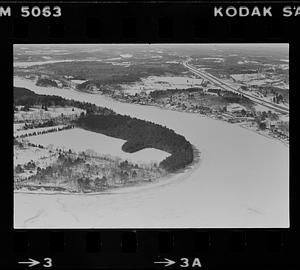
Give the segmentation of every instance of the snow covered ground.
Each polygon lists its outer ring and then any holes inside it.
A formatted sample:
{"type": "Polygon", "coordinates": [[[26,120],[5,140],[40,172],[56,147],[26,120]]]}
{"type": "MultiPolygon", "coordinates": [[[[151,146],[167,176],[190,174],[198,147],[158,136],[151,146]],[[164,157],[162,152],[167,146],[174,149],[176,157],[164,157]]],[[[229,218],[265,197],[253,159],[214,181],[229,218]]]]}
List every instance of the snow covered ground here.
{"type": "Polygon", "coordinates": [[[77,61],[75,60],[49,60],[47,61],[42,61],[44,62],[38,61],[32,61],[20,62],[22,61],[18,62],[14,62],[14,67],[23,68],[24,68],[36,65],[50,64],[55,63],[64,62],[68,62],[77,61]]]}
{"type": "Polygon", "coordinates": [[[216,57],[204,57],[206,58],[202,58],[200,59],[207,60],[211,60],[216,63],[220,63],[224,62],[224,58],[216,57]]]}
{"type": "Polygon", "coordinates": [[[230,76],[236,80],[236,81],[244,83],[251,85],[262,86],[264,85],[271,86],[271,85],[276,86],[283,89],[289,89],[289,84],[275,77],[273,78],[268,79],[265,74],[259,73],[260,74],[254,73],[250,73],[252,74],[233,74],[230,76]]]}
{"type": "Polygon", "coordinates": [[[122,145],[127,141],[116,138],[106,136],[102,134],[81,129],[77,128],[34,136],[28,138],[29,141],[35,144],[40,144],[46,146],[52,144],[56,147],[62,148],[71,149],[77,152],[84,151],[90,149],[102,155],[109,155],[126,159],[135,163],[148,163],[153,161],[158,163],[170,155],[169,153],[159,150],[151,148],[144,149],[135,153],[127,153],[122,151],[122,145]]]}
{"type": "Polygon", "coordinates": [[[30,147],[30,148],[23,149],[19,149],[16,151],[14,151],[14,166],[19,165],[17,164],[23,165],[26,163],[30,162],[32,159],[36,164],[36,165],[40,166],[40,164],[43,164],[45,160],[48,161],[49,157],[50,157],[48,149],[42,149],[30,147]]]}
{"type": "Polygon", "coordinates": [[[265,112],[267,111],[271,111],[272,113],[276,113],[276,111],[270,108],[269,108],[266,110],[266,107],[259,104],[256,104],[252,106],[254,107],[256,112],[262,112],[266,111],[265,112]]]}
{"type": "Polygon", "coordinates": [[[80,84],[86,82],[86,80],[79,80],[73,79],[70,81],[76,84],[80,84]]]}
{"type": "Polygon", "coordinates": [[[117,112],[152,121],[166,126],[185,136],[195,147],[201,151],[201,162],[195,167],[179,174],[172,176],[167,184],[162,186],[150,185],[146,188],[135,188],[108,194],[92,195],[62,195],[28,194],[14,193],[14,228],[21,228],[152,228],[217,228],[270,227],[274,228],[283,227],[289,227],[289,148],[280,142],[257,134],[239,126],[189,113],[165,110],[156,107],[133,104],[120,103],[96,94],[81,93],[70,89],[42,88],[34,85],[32,81],[15,78],[14,85],[25,87],[41,94],[53,94],[93,103],[111,108],[117,112]]]}
{"type": "Polygon", "coordinates": [[[231,77],[233,77],[235,80],[240,81],[246,82],[250,81],[252,82],[254,80],[263,80],[265,79],[265,75],[260,73],[259,74],[255,73],[252,73],[248,74],[232,74],[231,77]]]}
{"type": "Polygon", "coordinates": [[[44,110],[39,108],[35,108],[31,107],[29,111],[20,111],[14,112],[14,119],[17,121],[21,121],[39,119],[39,120],[44,119],[48,119],[61,116],[61,115],[66,116],[76,115],[78,116],[83,112],[85,112],[85,110],[79,108],[51,106],[47,108],[47,111],[44,110]]]}
{"type": "Polygon", "coordinates": [[[244,60],[243,61],[239,61],[236,63],[241,64],[246,64],[251,63],[256,64],[260,64],[260,63],[256,61],[252,61],[244,60]]]}
{"type": "Polygon", "coordinates": [[[131,54],[121,54],[119,55],[123,58],[130,58],[134,56],[131,54]]]}
{"type": "Polygon", "coordinates": [[[202,87],[201,84],[204,81],[202,80],[203,79],[180,76],[150,76],[146,78],[142,78],[141,81],[135,83],[129,84],[122,84],[121,86],[124,92],[130,93],[131,94],[140,93],[141,91],[150,92],[156,90],[177,89],[175,88],[181,89],[185,89],[193,87],[202,87]]]}
{"type": "Polygon", "coordinates": [[[14,67],[23,68],[29,67],[31,66],[40,65],[56,63],[65,62],[76,62],[89,61],[93,61],[102,62],[102,60],[101,59],[97,59],[92,58],[88,59],[78,59],[60,60],[56,60],[38,61],[27,61],[23,62],[19,61],[18,62],[14,62],[14,67]]]}
{"type": "Polygon", "coordinates": [[[14,135],[15,133],[16,132],[20,130],[24,127],[25,124],[23,123],[14,123],[13,127],[14,131],[14,135]]]}

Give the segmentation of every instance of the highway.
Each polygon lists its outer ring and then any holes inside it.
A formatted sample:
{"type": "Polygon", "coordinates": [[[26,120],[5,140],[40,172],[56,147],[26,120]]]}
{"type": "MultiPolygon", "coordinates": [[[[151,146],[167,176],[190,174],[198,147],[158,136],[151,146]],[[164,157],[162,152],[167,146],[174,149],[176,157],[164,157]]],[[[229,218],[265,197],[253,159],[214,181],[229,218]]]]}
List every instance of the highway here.
{"type": "Polygon", "coordinates": [[[289,109],[285,107],[279,105],[262,99],[243,92],[235,88],[214,76],[206,72],[201,70],[201,71],[196,68],[190,64],[189,65],[187,61],[182,63],[184,64],[183,65],[195,74],[211,82],[225,90],[237,93],[242,95],[243,96],[248,98],[254,102],[265,107],[269,109],[272,109],[280,113],[285,114],[289,114],[289,109]]]}

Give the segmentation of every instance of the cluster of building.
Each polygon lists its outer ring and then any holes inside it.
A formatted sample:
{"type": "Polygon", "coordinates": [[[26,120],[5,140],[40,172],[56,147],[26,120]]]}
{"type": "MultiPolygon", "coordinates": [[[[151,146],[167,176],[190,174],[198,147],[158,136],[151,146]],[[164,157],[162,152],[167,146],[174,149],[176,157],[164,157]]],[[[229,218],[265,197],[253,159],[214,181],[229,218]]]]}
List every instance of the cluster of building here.
{"type": "MultiPolygon", "coordinates": [[[[268,115],[263,117],[263,112],[251,110],[240,104],[236,103],[231,103],[221,109],[216,109],[205,106],[190,104],[186,105],[186,103],[180,102],[173,97],[157,101],[143,91],[142,93],[134,95],[119,93],[112,94],[114,98],[120,101],[146,105],[153,105],[168,109],[201,114],[210,117],[217,119],[226,121],[230,123],[239,123],[256,131],[261,131],[263,130],[271,136],[282,140],[289,143],[289,131],[281,128],[283,121],[268,119],[268,115]]],[[[218,89],[212,89],[208,91],[205,91],[205,94],[214,95],[219,95],[218,89]]]]}

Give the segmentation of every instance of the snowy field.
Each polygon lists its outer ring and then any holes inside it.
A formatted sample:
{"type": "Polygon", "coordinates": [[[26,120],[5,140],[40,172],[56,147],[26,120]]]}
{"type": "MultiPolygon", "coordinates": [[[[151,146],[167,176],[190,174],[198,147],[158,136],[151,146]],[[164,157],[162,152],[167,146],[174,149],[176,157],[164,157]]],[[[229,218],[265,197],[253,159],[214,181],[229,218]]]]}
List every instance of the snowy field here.
{"type": "Polygon", "coordinates": [[[256,61],[252,61],[244,60],[243,61],[239,61],[236,63],[241,64],[250,64],[248,63],[256,64],[260,64],[260,63],[256,61]]]}
{"type": "Polygon", "coordinates": [[[265,79],[265,75],[263,74],[252,73],[248,74],[244,73],[246,74],[232,74],[231,77],[238,81],[247,82],[251,81],[252,82],[254,80],[263,80],[265,79]]]}
{"type": "MultiPolygon", "coordinates": [[[[256,112],[264,112],[266,111],[266,107],[259,104],[256,104],[252,106],[254,107],[256,112]]],[[[276,110],[274,110],[270,108],[268,108],[268,111],[271,111],[272,113],[276,113],[276,110]]]]}
{"type": "Polygon", "coordinates": [[[199,59],[208,60],[212,60],[212,62],[219,63],[221,63],[225,61],[224,58],[216,57],[203,57],[205,58],[201,58],[199,59]]]}
{"type": "Polygon", "coordinates": [[[279,80],[275,78],[268,79],[265,74],[262,74],[252,73],[250,74],[232,74],[231,77],[233,78],[238,82],[240,82],[252,85],[260,86],[264,85],[271,86],[271,85],[276,86],[280,88],[287,89],[288,91],[289,87],[289,84],[279,79],[279,80]]]}
{"type": "Polygon", "coordinates": [[[119,55],[123,58],[130,58],[134,56],[131,54],[121,54],[119,55]]]}
{"type": "Polygon", "coordinates": [[[30,147],[30,148],[23,149],[19,149],[16,151],[14,151],[14,166],[19,165],[17,164],[23,165],[26,163],[30,162],[32,159],[39,167],[40,165],[40,164],[44,163],[44,160],[48,160],[49,158],[49,150],[30,147]]]}
{"type": "Polygon", "coordinates": [[[78,59],[60,60],[55,60],[37,61],[28,61],[20,62],[22,61],[14,62],[13,66],[15,67],[22,68],[26,68],[31,66],[40,65],[56,63],[67,62],[76,62],[89,61],[93,61],[102,62],[102,60],[100,59],[88,58],[90,59],[78,59]]]}
{"type": "Polygon", "coordinates": [[[110,64],[120,66],[128,67],[132,64],[129,62],[120,62],[122,63],[116,62],[105,62],[108,63],[112,63],[110,64]]]}
{"type": "Polygon", "coordinates": [[[35,86],[32,81],[15,78],[14,85],[27,88],[41,94],[49,93],[92,103],[110,108],[121,114],[127,114],[138,118],[152,121],[166,126],[185,136],[201,153],[201,162],[197,166],[182,173],[172,176],[168,184],[161,186],[149,185],[148,188],[126,190],[110,194],[92,195],[62,195],[26,194],[14,193],[14,228],[21,228],[154,228],[248,228],[259,227],[270,228],[289,227],[289,148],[280,142],[257,134],[241,127],[195,114],[164,110],[156,107],[122,103],[95,94],[81,93],[70,89],[42,88],[35,86]]]}
{"type": "Polygon", "coordinates": [[[107,136],[99,133],[93,132],[78,128],[34,136],[29,137],[28,139],[31,143],[44,145],[45,146],[52,144],[54,147],[65,148],[66,150],[71,149],[77,152],[84,151],[90,149],[100,154],[105,155],[109,155],[115,157],[119,157],[135,163],[148,163],[153,161],[158,163],[170,155],[169,153],[159,150],[151,148],[144,149],[134,153],[129,153],[123,152],[121,147],[127,141],[107,136]]]}
{"type": "Polygon", "coordinates": [[[20,130],[24,127],[25,124],[23,123],[14,123],[13,125],[14,135],[15,133],[16,132],[20,130]]]}
{"type": "Polygon", "coordinates": [[[77,61],[75,60],[49,60],[41,62],[39,61],[32,61],[20,62],[22,61],[18,62],[14,62],[14,67],[23,68],[24,68],[36,65],[50,64],[55,63],[64,62],[68,62],[77,61]]]}
{"type": "Polygon", "coordinates": [[[121,86],[124,92],[132,94],[139,93],[142,91],[144,91],[148,93],[155,90],[178,89],[185,89],[193,87],[202,87],[201,84],[204,81],[202,80],[203,79],[180,76],[150,76],[146,78],[142,78],[141,81],[131,84],[122,84],[121,86]]]}
{"type": "Polygon", "coordinates": [[[73,79],[70,81],[76,84],[81,84],[87,81],[85,80],[79,80],[73,79]]]}

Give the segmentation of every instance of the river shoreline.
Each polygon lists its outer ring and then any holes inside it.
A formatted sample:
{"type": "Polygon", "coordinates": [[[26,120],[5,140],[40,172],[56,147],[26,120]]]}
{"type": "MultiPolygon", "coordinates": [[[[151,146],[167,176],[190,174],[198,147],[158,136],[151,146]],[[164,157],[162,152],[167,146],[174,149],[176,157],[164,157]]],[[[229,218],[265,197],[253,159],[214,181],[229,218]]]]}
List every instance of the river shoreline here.
{"type": "Polygon", "coordinates": [[[14,194],[29,194],[50,195],[77,195],[82,196],[86,195],[90,196],[97,195],[118,194],[122,193],[123,194],[132,192],[136,192],[137,190],[141,190],[154,188],[166,185],[171,183],[173,178],[178,175],[182,176],[191,174],[195,169],[199,167],[201,162],[200,153],[195,147],[193,147],[194,153],[194,158],[192,163],[188,165],[184,168],[172,173],[169,173],[163,177],[157,178],[152,181],[148,183],[134,183],[118,187],[113,187],[101,192],[58,192],[52,191],[54,192],[50,192],[44,191],[46,192],[36,191],[14,190],[14,194]]]}
{"type": "MultiPolygon", "coordinates": [[[[259,135],[263,136],[270,139],[275,140],[280,142],[287,147],[289,147],[289,143],[277,138],[275,138],[267,134],[263,134],[262,132],[253,129],[244,125],[242,124],[244,123],[236,123],[237,126],[244,128],[259,135]]],[[[175,111],[184,113],[188,113],[197,115],[201,117],[205,117],[209,119],[212,119],[217,121],[221,121],[227,123],[231,125],[235,125],[224,120],[202,114],[197,113],[193,112],[181,111],[182,110],[171,109],[171,111],[175,111]]],[[[142,106],[148,106],[158,108],[162,110],[170,110],[170,109],[160,106],[153,104],[144,104],[134,103],[134,104],[142,106]]],[[[119,99],[115,101],[117,101],[123,103],[132,104],[125,101],[119,99]]],[[[115,100],[109,96],[104,96],[106,97],[115,100]]],[[[80,90],[75,90],[75,89],[73,90],[78,91],[80,90]]],[[[90,94],[94,94],[96,93],[92,93],[90,94]]]]}
{"type": "MultiPolygon", "coordinates": [[[[145,104],[133,103],[129,103],[124,100],[120,99],[115,99],[112,97],[108,95],[104,95],[90,91],[81,91],[77,89],[73,88],[65,88],[63,89],[73,91],[79,94],[86,94],[100,96],[109,101],[123,103],[123,104],[127,104],[139,106],[144,106],[153,107],[159,109],[163,111],[174,111],[184,113],[193,114],[198,116],[223,122],[227,123],[230,125],[235,125],[224,120],[214,117],[202,114],[193,112],[189,112],[175,109],[170,109],[154,104],[145,104]]],[[[273,137],[268,134],[264,134],[264,133],[258,130],[251,128],[247,126],[243,125],[243,123],[238,123],[234,124],[237,125],[242,128],[246,129],[259,135],[263,136],[272,140],[275,140],[283,144],[284,146],[289,147],[289,143],[285,142],[285,141],[278,138],[273,137]]],[[[21,77],[20,77],[18,78],[25,79],[21,77]]]]}
{"type": "Polygon", "coordinates": [[[60,95],[65,98],[94,103],[99,106],[110,108],[118,113],[128,115],[169,127],[177,133],[182,135],[201,152],[201,159],[199,163],[185,173],[171,176],[168,184],[160,186],[123,193],[93,195],[83,194],[79,196],[75,194],[66,196],[62,194],[49,195],[14,193],[14,228],[159,228],[259,228],[263,227],[274,228],[289,227],[289,149],[277,140],[266,138],[254,132],[250,132],[244,128],[192,113],[172,111],[152,106],[146,106],[116,102],[102,96],[76,92],[72,90],[48,88],[43,88],[28,84],[28,80],[22,80],[14,85],[24,87],[40,94],[60,95]]]}

